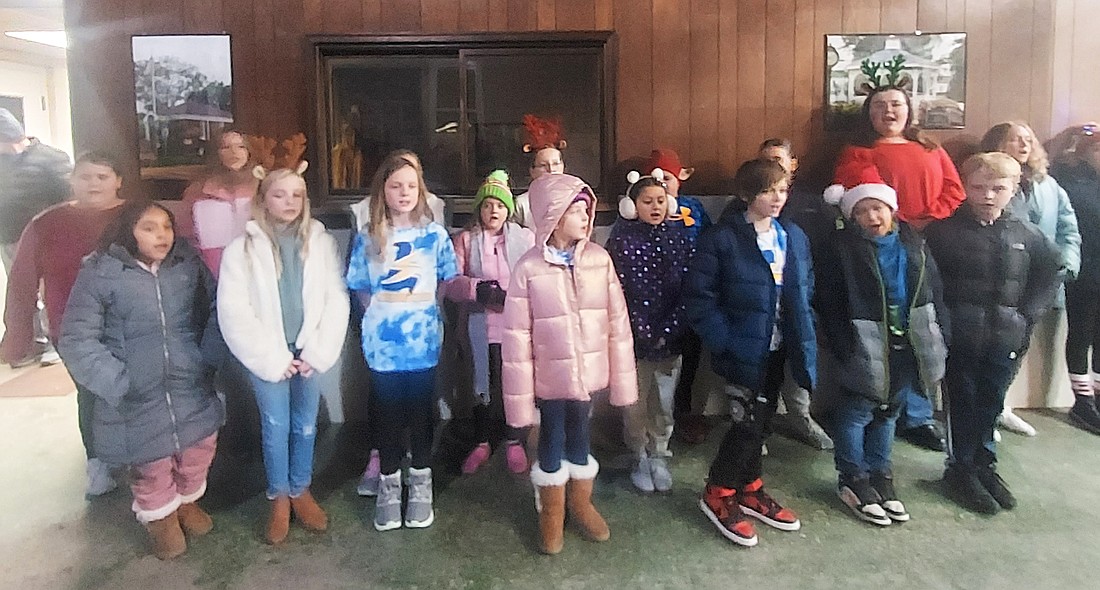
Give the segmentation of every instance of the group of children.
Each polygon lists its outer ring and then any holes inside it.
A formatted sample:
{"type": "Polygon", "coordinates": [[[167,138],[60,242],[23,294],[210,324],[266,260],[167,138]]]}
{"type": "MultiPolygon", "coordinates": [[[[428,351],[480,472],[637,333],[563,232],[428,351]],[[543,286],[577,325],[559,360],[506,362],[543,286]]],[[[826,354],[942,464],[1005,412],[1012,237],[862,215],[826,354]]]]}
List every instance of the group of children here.
{"type": "Polygon", "coordinates": [[[961,166],[967,207],[919,232],[898,220],[898,193],[877,174],[873,161],[847,163],[858,171],[825,196],[841,213],[830,236],[812,254],[808,235],[782,215],[791,180],[790,157],[770,158],[785,142],[768,141],[767,156],[741,164],[733,180],[735,198],[714,225],[699,234],[702,208],[676,196],[687,169],[658,149],[642,174],[633,171],[606,249],[591,241],[597,200],[585,181],[565,173],[558,144],[535,145],[530,189],[519,206],[503,170],[491,173],[477,192],[472,221],[453,239],[433,214],[419,159],[407,149],[391,153],[375,174],[346,267],[332,236],[310,214],[302,163],[293,168],[251,170],[256,186],[242,234],[223,245],[216,288],[209,257],[181,239],[172,212],[158,204],[132,203],[122,207],[76,279],[60,331],[59,350],[88,405],[95,454],[105,463],[129,466],[135,513],[151,534],[157,557],[172,558],[186,551],[186,537],[209,532],[213,520],[195,502],[203,495],[224,411],[214,392],[213,372],[225,366],[221,342],[247,372],[260,412],[269,511],[264,538],[275,545],[286,539],[292,514],[306,530],[326,530],[328,517],[310,493],[317,414],[326,375],[339,359],[348,326],[350,289],[362,308],[362,351],[370,372],[372,455],[359,492],[376,496],[373,524],[378,531],[429,527],[434,520],[431,458],[435,418],[436,369],[442,345],[441,297],[461,303],[473,365],[477,443],[462,464],[463,473],[477,472],[501,441],[511,472],[531,471],[543,553],[560,552],[566,512],[591,541],[608,540],[610,529],[591,502],[599,465],[589,449],[591,398],[606,391],[611,404],[624,409],[624,439],[636,458],[630,480],[641,492],[668,492],[674,483],[668,466],[676,389],[691,337],[702,341],[710,368],[725,381],[731,422],[711,465],[699,507],[727,539],[747,547],[759,542],[751,518],[786,532],[800,529],[800,519],[764,490],[761,460],[786,373],[815,397],[815,414],[834,441],[839,497],[862,520],[881,525],[910,519],[895,490],[890,457],[901,392],[910,388],[931,399],[943,380],[952,435],[945,482],[951,496],[980,513],[1016,504],[996,470],[992,431],[1033,329],[1060,287],[1060,257],[1037,229],[1003,213],[1021,178],[1020,165],[1005,153],[980,153],[961,166]],[[527,457],[527,429],[539,424],[535,461],[527,457]],[[514,221],[520,210],[529,229],[514,221]]]}

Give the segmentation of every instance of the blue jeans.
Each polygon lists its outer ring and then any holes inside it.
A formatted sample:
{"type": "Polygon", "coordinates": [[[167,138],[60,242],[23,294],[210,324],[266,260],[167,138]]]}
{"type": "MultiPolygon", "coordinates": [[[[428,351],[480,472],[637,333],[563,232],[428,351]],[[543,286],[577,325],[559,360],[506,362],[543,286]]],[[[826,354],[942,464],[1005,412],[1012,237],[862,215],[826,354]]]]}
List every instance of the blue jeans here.
{"type": "Polygon", "coordinates": [[[260,414],[261,424],[263,458],[268,481],[267,496],[270,500],[280,496],[299,497],[311,484],[317,418],[321,393],[322,373],[316,372],[308,378],[299,375],[274,383],[265,381],[249,373],[260,414]]]}
{"type": "Polygon", "coordinates": [[[857,479],[866,477],[873,473],[892,473],[891,455],[895,428],[898,417],[898,407],[883,406],[865,397],[848,394],[838,405],[832,415],[834,421],[832,434],[834,443],[834,459],[837,470],[842,476],[857,479]]]}
{"type": "Polygon", "coordinates": [[[934,423],[932,401],[919,392],[919,384],[915,381],[902,388],[898,395],[900,406],[898,421],[901,430],[906,430],[934,423]]]}
{"type": "Polygon", "coordinates": [[[576,465],[587,465],[590,452],[589,437],[589,417],[591,406],[591,401],[565,400],[539,400],[538,405],[540,412],[540,425],[538,455],[539,466],[542,471],[548,474],[557,472],[561,467],[562,459],[576,465]]]}

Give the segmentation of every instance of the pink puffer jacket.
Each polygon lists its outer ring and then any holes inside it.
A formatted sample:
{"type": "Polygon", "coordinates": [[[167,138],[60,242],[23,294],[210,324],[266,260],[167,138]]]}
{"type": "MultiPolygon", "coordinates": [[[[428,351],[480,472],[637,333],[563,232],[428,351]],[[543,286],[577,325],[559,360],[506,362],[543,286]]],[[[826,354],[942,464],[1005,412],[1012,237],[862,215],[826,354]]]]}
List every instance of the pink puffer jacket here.
{"type": "Polygon", "coordinates": [[[504,310],[504,331],[502,344],[504,405],[508,425],[524,427],[535,423],[535,399],[589,400],[590,394],[610,387],[610,402],[618,407],[636,403],[638,390],[632,335],[624,296],[610,257],[602,247],[585,239],[577,243],[573,269],[547,259],[544,246],[574,197],[583,191],[591,196],[594,210],[595,199],[591,189],[579,178],[562,174],[550,174],[535,180],[530,187],[532,214],[536,231],[535,247],[522,256],[514,268],[504,310]]]}

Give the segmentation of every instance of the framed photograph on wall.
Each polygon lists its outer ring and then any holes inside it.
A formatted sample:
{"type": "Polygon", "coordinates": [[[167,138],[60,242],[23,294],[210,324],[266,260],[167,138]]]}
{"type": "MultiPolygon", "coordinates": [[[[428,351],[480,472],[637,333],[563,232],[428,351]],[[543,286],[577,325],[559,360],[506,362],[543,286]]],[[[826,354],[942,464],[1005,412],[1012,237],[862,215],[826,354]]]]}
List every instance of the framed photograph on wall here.
{"type": "Polygon", "coordinates": [[[966,87],[966,33],[914,33],[907,34],[826,35],[825,99],[827,107],[827,123],[832,129],[841,128],[858,116],[870,88],[888,84],[896,84],[907,87],[912,98],[915,121],[925,129],[957,129],[965,126],[966,87]]]}
{"type": "Polygon", "coordinates": [[[150,179],[186,179],[218,150],[214,143],[221,130],[233,123],[232,91],[231,44],[229,35],[144,35],[132,37],[136,114],[139,133],[139,154],[142,177],[150,179]]]}

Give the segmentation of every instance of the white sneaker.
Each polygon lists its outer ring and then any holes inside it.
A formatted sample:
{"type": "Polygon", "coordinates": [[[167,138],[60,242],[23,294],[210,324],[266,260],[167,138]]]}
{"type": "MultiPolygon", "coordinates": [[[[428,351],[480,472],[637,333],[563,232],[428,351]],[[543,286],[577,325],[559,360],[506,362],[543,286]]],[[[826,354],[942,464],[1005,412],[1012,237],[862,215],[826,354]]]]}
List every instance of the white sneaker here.
{"type": "Polygon", "coordinates": [[[1009,431],[1026,436],[1031,437],[1036,436],[1037,432],[1031,425],[1017,415],[1009,408],[1005,408],[1002,412],[999,419],[1002,426],[1009,431]]]}
{"type": "Polygon", "coordinates": [[[56,350],[50,349],[42,354],[39,358],[39,362],[41,366],[51,366],[63,362],[56,350]]]}
{"type": "Polygon", "coordinates": [[[636,467],[630,476],[633,485],[640,491],[646,493],[652,493],[655,489],[650,463],[650,459],[646,456],[641,456],[636,467]]]}
{"type": "Polygon", "coordinates": [[[91,498],[104,495],[116,489],[118,484],[113,478],[111,474],[109,465],[95,458],[88,459],[86,467],[87,483],[85,494],[86,498],[91,498]]]}
{"type": "Polygon", "coordinates": [[[768,448],[766,444],[762,444],[761,451],[761,456],[768,456],[769,452],[768,453],[768,448]]]}
{"type": "Polygon", "coordinates": [[[994,442],[999,443],[1002,441],[1002,436],[999,429],[995,428],[993,431],[992,439],[993,437],[994,442]]]}

